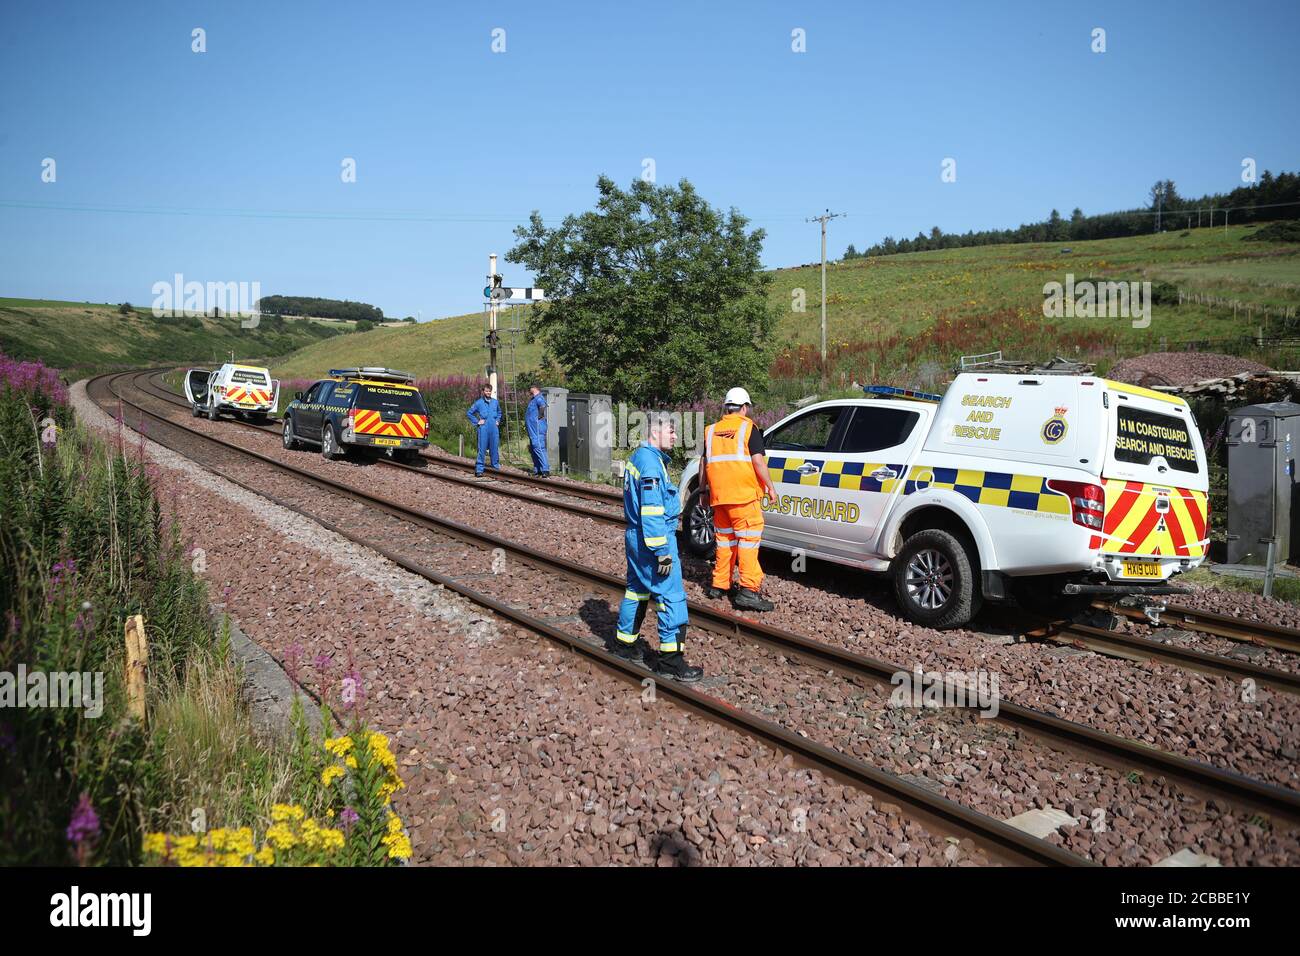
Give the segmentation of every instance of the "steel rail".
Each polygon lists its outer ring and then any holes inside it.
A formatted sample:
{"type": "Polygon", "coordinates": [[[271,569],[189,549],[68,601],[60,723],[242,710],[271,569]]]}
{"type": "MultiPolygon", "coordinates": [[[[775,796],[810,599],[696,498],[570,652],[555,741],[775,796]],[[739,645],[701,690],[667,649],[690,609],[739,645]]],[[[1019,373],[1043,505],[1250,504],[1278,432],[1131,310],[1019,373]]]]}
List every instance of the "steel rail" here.
{"type": "MultiPolygon", "coordinates": [[[[1225,797],[1252,810],[1300,822],[1300,792],[1226,770],[1013,703],[1000,701],[996,720],[1019,727],[1066,753],[1083,753],[1122,773],[1138,769],[1178,780],[1182,786],[1202,794],[1225,797]]],[[[351,486],[282,463],[219,438],[195,431],[134,405],[144,413],[180,429],[259,460],[325,488],[361,499],[390,514],[488,548],[499,548],[526,562],[621,594],[626,585],[623,578],[567,560],[445,518],[382,499],[351,486]]],[[[799,634],[688,600],[692,623],[723,635],[761,641],[792,654],[863,676],[881,684],[894,684],[897,675],[911,670],[829,645],[799,634]]]]}
{"type": "MultiPolygon", "coordinates": [[[[611,490],[607,493],[577,486],[562,479],[542,479],[513,471],[494,471],[490,481],[453,475],[432,473],[419,466],[410,465],[377,455],[376,463],[421,474],[428,478],[456,483],[492,493],[560,509],[606,523],[623,524],[623,514],[556,499],[543,499],[511,487],[503,482],[520,483],[556,494],[560,494],[622,506],[622,493],[611,490]]],[[[189,403],[173,391],[154,382],[147,382],[147,388],[136,383],[136,387],[147,394],[180,407],[189,408],[189,403]]],[[[474,471],[474,463],[421,452],[421,458],[430,465],[469,471],[474,471]]],[[[273,425],[261,425],[236,418],[228,420],[234,424],[279,437],[282,430],[273,425]]]]}
{"type": "MultiPolygon", "coordinates": [[[[475,589],[454,577],[445,575],[240,480],[222,472],[221,477],[243,489],[286,508],[359,545],[368,548],[410,572],[456,592],[496,614],[564,646],[626,679],[644,686],[647,678],[664,694],[717,722],[766,742],[777,750],[787,752],[837,779],[844,780],[878,798],[892,799],[909,806],[910,817],[940,834],[971,838],[1002,862],[1033,865],[1096,866],[1091,861],[918,786],[860,760],[699,691],[672,681],[657,681],[647,669],[630,664],[572,634],[475,589]]],[[[116,379],[131,373],[112,373],[89,380],[92,385],[107,377],[109,395],[145,416],[175,430],[263,462],[346,497],[374,502],[373,496],[282,463],[171,420],[138,405],[112,388],[116,379]]],[[[191,460],[189,453],[151,433],[147,438],[191,460]]],[[[396,505],[383,510],[419,516],[419,512],[396,505]]],[[[478,533],[452,522],[446,523],[476,537],[478,533]]],[[[211,472],[210,466],[195,462],[211,472]]]]}

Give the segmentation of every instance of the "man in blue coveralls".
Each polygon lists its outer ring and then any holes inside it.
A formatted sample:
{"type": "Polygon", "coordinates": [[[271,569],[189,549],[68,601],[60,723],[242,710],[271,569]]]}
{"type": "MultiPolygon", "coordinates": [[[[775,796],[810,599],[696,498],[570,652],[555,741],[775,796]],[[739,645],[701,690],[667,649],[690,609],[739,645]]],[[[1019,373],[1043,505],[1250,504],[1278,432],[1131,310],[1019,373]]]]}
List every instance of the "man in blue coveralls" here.
{"type": "Polygon", "coordinates": [[[471,424],[477,427],[477,444],[476,477],[484,477],[485,453],[490,453],[490,463],[493,470],[499,470],[499,426],[502,420],[502,413],[499,401],[492,397],[491,384],[484,384],[481,389],[481,397],[470,406],[467,412],[467,417],[471,424]]]}
{"type": "Polygon", "coordinates": [[[534,383],[530,388],[531,397],[526,410],[526,424],[534,467],[533,474],[542,477],[549,477],[549,468],[547,454],[547,423],[546,419],[547,403],[540,386],[534,383]]]}
{"type": "Polygon", "coordinates": [[[617,657],[633,663],[642,663],[649,648],[638,636],[651,596],[656,600],[659,647],[652,666],[654,673],[686,683],[699,681],[704,670],[686,663],[683,650],[688,617],[676,536],[680,506],[675,485],[671,483],[666,466],[676,440],[675,425],[671,416],[663,411],[649,413],[647,441],[637,448],[627,462],[624,482],[625,542],[627,567],[626,588],[619,615],[616,634],[606,647],[617,657]]]}

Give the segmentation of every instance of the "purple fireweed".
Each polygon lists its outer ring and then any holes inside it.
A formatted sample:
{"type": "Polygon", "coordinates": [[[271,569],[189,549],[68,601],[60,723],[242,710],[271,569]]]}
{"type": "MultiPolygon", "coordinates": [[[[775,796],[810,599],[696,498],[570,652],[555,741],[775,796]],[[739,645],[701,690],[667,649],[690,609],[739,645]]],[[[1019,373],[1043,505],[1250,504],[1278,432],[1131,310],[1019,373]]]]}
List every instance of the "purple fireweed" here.
{"type": "Polygon", "coordinates": [[[66,838],[73,848],[78,864],[84,866],[88,861],[91,852],[100,835],[100,822],[87,793],[83,792],[75,808],[66,832],[66,838]]]}

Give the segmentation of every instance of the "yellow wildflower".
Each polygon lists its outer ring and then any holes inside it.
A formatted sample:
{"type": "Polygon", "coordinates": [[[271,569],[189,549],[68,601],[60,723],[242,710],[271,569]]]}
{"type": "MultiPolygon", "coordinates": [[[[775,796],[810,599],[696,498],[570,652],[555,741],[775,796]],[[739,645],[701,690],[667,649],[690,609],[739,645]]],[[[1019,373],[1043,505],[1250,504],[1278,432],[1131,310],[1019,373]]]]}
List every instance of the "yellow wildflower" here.
{"type": "Polygon", "coordinates": [[[345,772],[344,768],[337,765],[328,766],[322,773],[321,778],[322,785],[327,787],[332,785],[335,780],[345,776],[345,772]]]}
{"type": "Polygon", "coordinates": [[[274,866],[275,858],[274,852],[271,846],[268,844],[262,847],[254,856],[255,861],[260,865],[265,866],[274,866]]]}
{"type": "Polygon", "coordinates": [[[274,822],[280,823],[291,820],[294,821],[300,821],[305,817],[305,812],[301,806],[294,804],[277,804],[272,807],[271,815],[274,822]]]}

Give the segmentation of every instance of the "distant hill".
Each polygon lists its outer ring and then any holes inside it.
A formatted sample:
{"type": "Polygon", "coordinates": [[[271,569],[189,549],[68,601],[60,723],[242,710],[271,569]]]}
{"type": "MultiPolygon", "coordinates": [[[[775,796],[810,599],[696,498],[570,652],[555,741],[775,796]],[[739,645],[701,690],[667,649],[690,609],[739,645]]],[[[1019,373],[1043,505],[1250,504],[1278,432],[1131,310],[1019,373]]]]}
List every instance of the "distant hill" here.
{"type": "MultiPolygon", "coordinates": [[[[1046,358],[1057,352],[1099,361],[1103,369],[1121,356],[1173,347],[1191,340],[1221,340],[1253,335],[1261,325],[1279,332],[1278,321],[1263,314],[1300,308],[1300,242],[1243,242],[1260,227],[1242,226],[1075,242],[1005,244],[857,259],[828,266],[828,334],[831,372],[847,379],[885,378],[888,370],[909,367],[908,381],[921,363],[948,369],[961,354],[1002,348],[1019,357],[1046,358]],[[1153,304],[1150,327],[1137,330],[1125,319],[1045,319],[1042,310],[1044,283],[1065,281],[1066,277],[1150,281],[1169,301],[1153,304]],[[1177,292],[1242,303],[1242,309],[1190,302],[1177,305],[1177,292]]],[[[283,376],[308,378],[344,364],[385,364],[421,375],[480,374],[486,359],[481,312],[410,326],[350,334],[311,345],[286,358],[277,369],[283,376]]],[[[775,270],[770,297],[779,314],[775,378],[798,380],[819,373],[820,307],[819,265],[775,270]]],[[[516,355],[520,369],[537,365],[542,347],[524,345],[516,355]]],[[[1274,365],[1297,361],[1297,357],[1267,354],[1254,356],[1274,365]]]]}
{"type": "MultiPolygon", "coordinates": [[[[378,365],[409,371],[421,377],[461,374],[480,375],[487,361],[487,351],[483,348],[484,318],[481,311],[417,324],[388,325],[369,331],[352,333],[311,344],[288,356],[272,369],[277,376],[286,380],[317,377],[332,368],[354,365],[378,365]]],[[[541,346],[524,344],[521,338],[517,344],[516,366],[521,371],[536,367],[541,357],[541,346]]],[[[502,371],[507,374],[503,350],[502,371]]]]}
{"type": "Polygon", "coordinates": [[[223,361],[232,349],[239,358],[273,358],[346,333],[352,324],[265,319],[254,329],[241,328],[239,319],[189,316],[154,317],[148,309],[134,309],[124,316],[117,305],[6,298],[0,298],[0,351],[22,360],[38,359],[76,378],[117,367],[171,363],[209,363],[223,361]]]}

